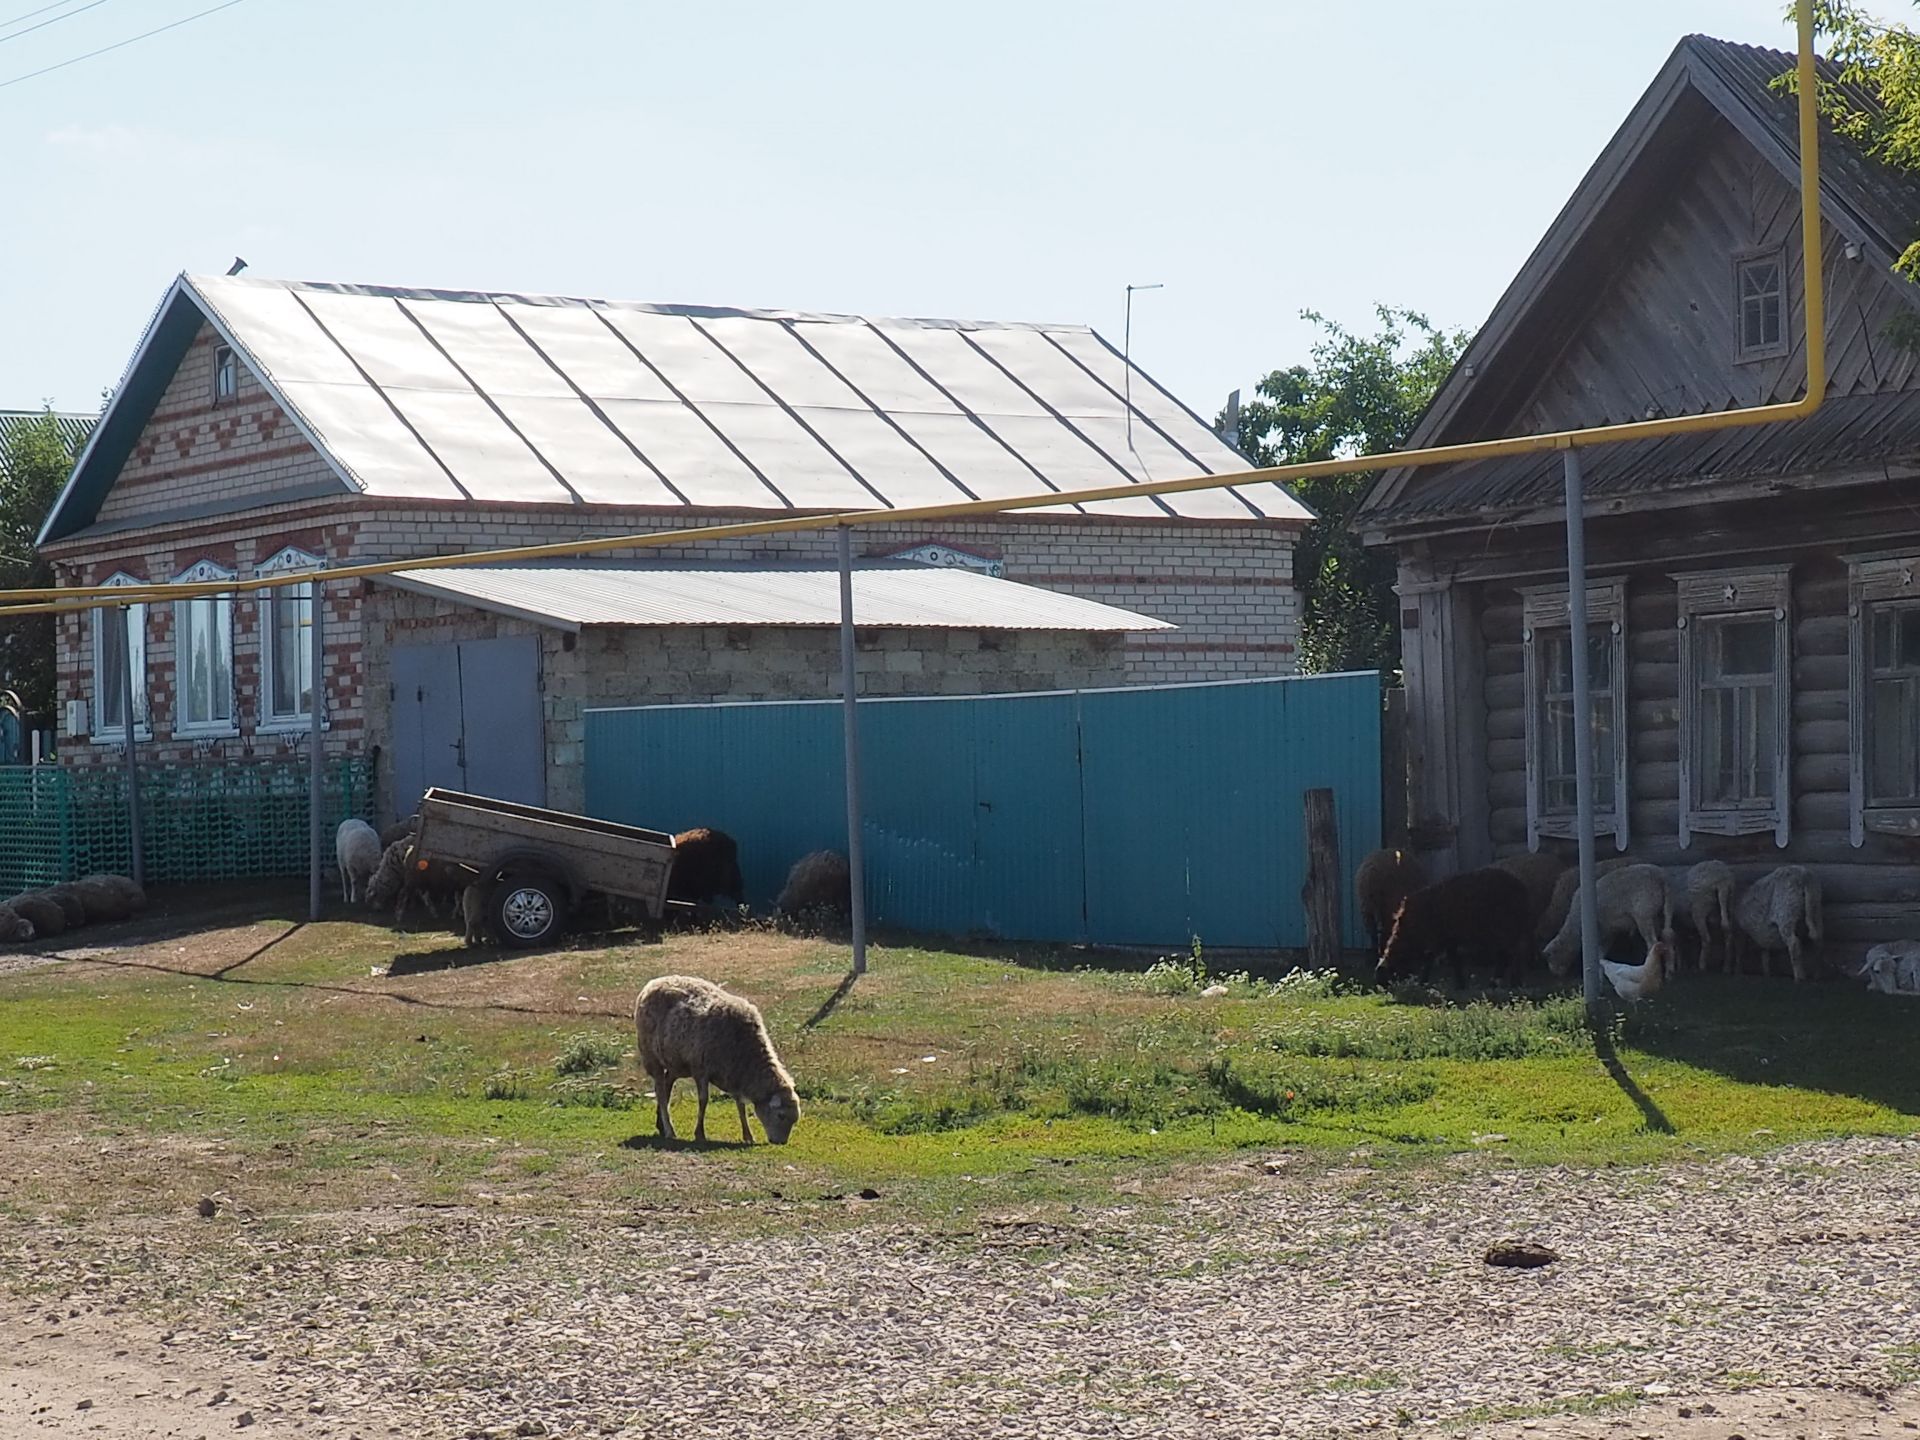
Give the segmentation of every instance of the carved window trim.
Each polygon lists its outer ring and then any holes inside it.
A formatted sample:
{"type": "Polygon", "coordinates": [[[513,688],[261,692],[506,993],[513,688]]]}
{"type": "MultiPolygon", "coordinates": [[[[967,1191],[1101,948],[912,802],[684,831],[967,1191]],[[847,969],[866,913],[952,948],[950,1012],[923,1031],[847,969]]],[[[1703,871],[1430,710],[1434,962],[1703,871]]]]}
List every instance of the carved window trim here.
{"type": "MultiPolygon", "coordinates": [[[[284,712],[276,709],[276,611],[276,606],[287,605],[301,608],[301,643],[296,648],[296,664],[300,666],[301,682],[308,685],[311,705],[311,604],[315,587],[310,583],[260,591],[257,604],[260,657],[256,730],[265,733],[304,731],[311,728],[311,706],[284,712]]],[[[256,567],[257,576],[318,570],[324,562],[312,553],[290,544],[256,567]]]]}
{"type": "Polygon", "coordinates": [[[1734,836],[1772,832],[1778,848],[1789,843],[1792,802],[1791,789],[1792,618],[1790,565],[1687,572],[1676,575],[1679,676],[1679,846],[1686,848],[1695,833],[1734,836]],[[1700,621],[1731,617],[1769,618],[1774,628],[1771,716],[1774,738],[1771,802],[1705,805],[1698,795],[1703,766],[1701,725],[1707,709],[1701,703],[1700,621]]]}
{"type": "Polygon", "coordinates": [[[1874,801],[1868,792],[1872,738],[1870,730],[1872,665],[1871,660],[1872,622],[1876,609],[1910,609],[1920,606],[1920,554],[1849,557],[1849,754],[1850,844],[1863,846],[1867,832],[1920,838],[1920,801],[1874,801]]]}
{"type": "MultiPolygon", "coordinates": [[[[122,704],[123,695],[109,695],[103,691],[109,626],[125,627],[131,652],[130,666],[133,677],[134,731],[135,741],[151,739],[146,647],[147,605],[137,603],[127,607],[131,616],[123,616],[119,607],[107,604],[93,610],[92,741],[98,744],[117,744],[125,741],[125,728],[120,719],[108,724],[107,703],[122,704]]],[[[106,587],[123,587],[148,583],[120,571],[101,583],[106,587]]]]}
{"type": "MultiPolygon", "coordinates": [[[[238,735],[234,680],[233,599],[231,592],[174,601],[174,735],[193,738],[224,738],[238,735]],[[204,626],[210,626],[212,649],[225,665],[225,714],[191,718],[187,715],[194,657],[191,653],[194,639],[204,626]]],[[[175,583],[215,583],[236,578],[236,571],[202,558],[173,578],[175,583]]]]}
{"type": "MultiPolygon", "coordinates": [[[[1539,640],[1544,632],[1570,629],[1569,586],[1534,586],[1522,589],[1525,747],[1528,842],[1530,850],[1537,850],[1542,837],[1570,839],[1577,836],[1577,817],[1572,811],[1547,807],[1542,794],[1545,768],[1542,667],[1546,656],[1539,640]]],[[[1629,779],[1627,598],[1625,577],[1590,580],[1587,589],[1588,625],[1608,628],[1612,650],[1611,718],[1615,737],[1612,771],[1613,805],[1594,810],[1594,834],[1612,834],[1618,851],[1629,846],[1629,779]]]]}

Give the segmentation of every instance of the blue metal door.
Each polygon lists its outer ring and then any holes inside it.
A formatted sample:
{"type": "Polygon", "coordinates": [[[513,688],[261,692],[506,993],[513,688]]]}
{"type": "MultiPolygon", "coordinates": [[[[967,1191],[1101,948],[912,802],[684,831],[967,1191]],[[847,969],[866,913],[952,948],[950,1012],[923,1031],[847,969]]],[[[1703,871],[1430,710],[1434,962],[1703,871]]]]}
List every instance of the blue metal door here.
{"type": "Polygon", "coordinates": [[[539,639],[531,634],[460,643],[457,647],[461,701],[462,763],[465,791],[522,804],[545,805],[546,799],[544,715],[539,680],[539,639]]]}
{"type": "Polygon", "coordinates": [[[421,795],[431,786],[465,788],[460,759],[462,732],[459,654],[452,645],[408,645],[391,650],[393,749],[391,774],[393,813],[403,817],[417,810],[421,795]]]}

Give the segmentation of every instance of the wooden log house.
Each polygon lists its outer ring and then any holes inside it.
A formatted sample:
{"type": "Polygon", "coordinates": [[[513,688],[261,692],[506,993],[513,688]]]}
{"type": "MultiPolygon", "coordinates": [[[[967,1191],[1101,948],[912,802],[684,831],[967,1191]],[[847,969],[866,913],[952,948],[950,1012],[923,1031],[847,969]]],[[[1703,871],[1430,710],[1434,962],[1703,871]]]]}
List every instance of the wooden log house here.
{"type": "MultiPolygon", "coordinates": [[[[1721,857],[1746,881],[1783,862],[1805,863],[1824,883],[1831,956],[1886,938],[1920,938],[1920,289],[1895,275],[1893,262],[1920,233],[1920,176],[1888,169],[1823,127],[1821,200],[1831,382],[1825,405],[1806,421],[1584,450],[1597,807],[1602,859],[1618,851],[1675,868],[1721,857]]],[[[1788,401],[1805,391],[1794,100],[1772,84],[1793,65],[1787,54],[1693,36],[1684,38],[1509,287],[1409,440],[1421,446],[1788,401]]],[[[1560,456],[1549,454],[1383,474],[1360,513],[1366,539],[1396,552],[1405,661],[1412,844],[1442,873],[1529,849],[1574,850],[1573,727],[1560,456]]]]}

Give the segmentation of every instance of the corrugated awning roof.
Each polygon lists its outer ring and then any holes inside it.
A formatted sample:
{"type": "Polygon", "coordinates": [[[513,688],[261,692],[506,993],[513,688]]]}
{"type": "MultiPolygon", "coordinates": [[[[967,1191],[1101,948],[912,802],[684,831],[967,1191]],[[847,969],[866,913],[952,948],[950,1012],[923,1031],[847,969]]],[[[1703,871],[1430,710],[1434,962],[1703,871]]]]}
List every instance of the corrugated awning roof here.
{"type": "MultiPolygon", "coordinates": [[[[83,460],[41,538],[54,540],[88,525],[202,316],[210,321],[350,488],[392,498],[690,508],[709,513],[900,508],[1245,471],[1250,462],[1092,330],[1082,326],[896,319],[182,275],[143,339],[97,445],[83,460]]],[[[1146,518],[1309,521],[1313,515],[1281,487],[1264,485],[1057,507],[1061,512],[1146,518]]]]}
{"type": "MultiPolygon", "coordinates": [[[[378,583],[571,631],[590,626],[838,626],[840,616],[838,572],[832,568],[565,564],[408,570],[381,577],[378,583]]],[[[1177,627],[1137,612],[961,569],[908,564],[857,567],[853,576],[855,618],[859,627],[1129,632],[1170,630],[1177,627]]]]}
{"type": "MultiPolygon", "coordinates": [[[[83,448],[97,417],[93,415],[61,412],[52,412],[52,417],[61,439],[72,453],[77,454],[83,448]]],[[[50,412],[26,410],[0,410],[0,448],[5,445],[14,432],[40,420],[50,412]]]]}

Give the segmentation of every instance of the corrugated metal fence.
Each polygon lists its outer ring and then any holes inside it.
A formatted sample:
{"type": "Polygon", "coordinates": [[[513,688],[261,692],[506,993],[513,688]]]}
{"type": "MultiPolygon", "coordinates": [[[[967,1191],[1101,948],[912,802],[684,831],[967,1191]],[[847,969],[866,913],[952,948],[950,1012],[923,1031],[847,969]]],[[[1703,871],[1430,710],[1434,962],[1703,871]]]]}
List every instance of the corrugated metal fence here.
{"type": "MultiPolygon", "coordinates": [[[[1380,680],[1370,673],[1166,687],[955,699],[877,699],[860,705],[868,888],[873,921],[925,932],[1114,944],[1181,945],[1196,934],[1207,945],[1266,948],[1303,946],[1304,791],[1333,788],[1345,869],[1380,841],[1380,680]]],[[[846,848],[839,705],[836,701],[643,707],[587,712],[586,790],[593,815],[675,831],[710,824],[737,836],[751,903],[770,905],[794,859],[815,848],[846,848]]],[[[1352,895],[1346,895],[1347,943],[1363,943],[1352,895]]]]}
{"type": "MultiPolygon", "coordinates": [[[[149,884],[304,874],[308,865],[308,763],[296,759],[139,766],[145,872],[149,884]]],[[[129,873],[131,857],[126,807],[126,773],[119,764],[79,766],[0,766],[0,896],[92,873],[129,873]]],[[[327,863],[332,864],[331,833],[343,818],[370,814],[370,766],[362,757],[333,760],[327,770],[324,818],[327,829],[327,863]]]]}

